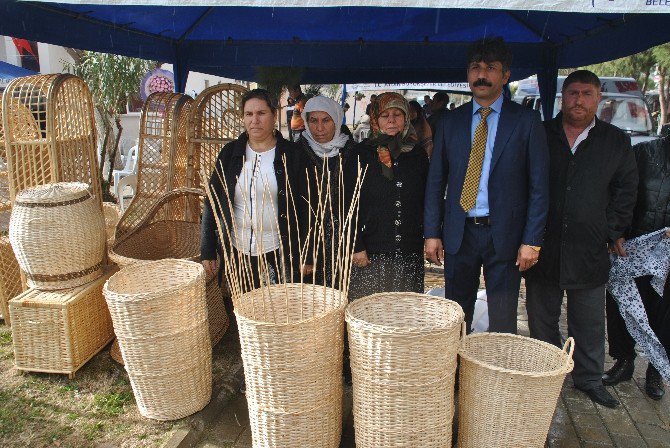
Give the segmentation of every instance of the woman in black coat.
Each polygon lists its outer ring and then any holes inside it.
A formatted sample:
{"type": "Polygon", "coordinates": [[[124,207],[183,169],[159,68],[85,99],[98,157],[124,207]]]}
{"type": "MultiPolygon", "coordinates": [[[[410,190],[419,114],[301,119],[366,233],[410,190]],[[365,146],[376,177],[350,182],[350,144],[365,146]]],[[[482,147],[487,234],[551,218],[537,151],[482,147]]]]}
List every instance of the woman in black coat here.
{"type": "Polygon", "coordinates": [[[407,100],[399,94],[388,92],[377,97],[371,109],[371,137],[356,145],[345,166],[345,188],[347,197],[350,202],[356,181],[359,160],[361,169],[366,171],[362,186],[349,291],[349,300],[380,292],[403,291],[424,292],[423,221],[424,194],[428,168],[428,157],[409,121],[409,108],[407,100]]]}
{"type": "Polygon", "coordinates": [[[307,197],[306,175],[307,163],[303,152],[297,144],[285,140],[274,127],[277,119],[277,102],[270,93],[262,89],[248,91],[242,98],[241,103],[246,131],[237,139],[224,146],[217,159],[209,184],[216,203],[212,204],[206,199],[202,220],[201,261],[208,275],[213,276],[220,268],[217,257],[222,247],[236,259],[239,252],[243,253],[251,268],[252,278],[242,284],[243,292],[260,286],[263,281],[272,283],[297,281],[301,276],[297,251],[307,229],[308,205],[300,197],[307,197]],[[262,255],[266,258],[268,265],[267,272],[260,273],[259,262],[262,255]],[[214,214],[214,210],[220,218],[223,234],[218,234],[214,214]],[[293,195],[293,200],[287,200],[287,182],[293,195]]]}

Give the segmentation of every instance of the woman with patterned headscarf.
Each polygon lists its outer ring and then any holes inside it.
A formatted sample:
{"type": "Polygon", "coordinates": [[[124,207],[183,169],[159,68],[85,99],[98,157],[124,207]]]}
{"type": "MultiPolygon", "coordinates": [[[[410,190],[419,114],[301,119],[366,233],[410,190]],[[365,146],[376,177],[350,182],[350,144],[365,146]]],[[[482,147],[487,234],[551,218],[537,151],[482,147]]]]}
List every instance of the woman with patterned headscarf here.
{"type": "Polygon", "coordinates": [[[356,180],[358,161],[365,172],[361,193],[349,293],[350,301],[377,292],[405,291],[424,292],[423,225],[424,192],[428,169],[428,158],[410,122],[408,101],[397,93],[387,92],[377,97],[371,108],[371,136],[354,147],[345,167],[345,196],[351,199],[356,180]]]}

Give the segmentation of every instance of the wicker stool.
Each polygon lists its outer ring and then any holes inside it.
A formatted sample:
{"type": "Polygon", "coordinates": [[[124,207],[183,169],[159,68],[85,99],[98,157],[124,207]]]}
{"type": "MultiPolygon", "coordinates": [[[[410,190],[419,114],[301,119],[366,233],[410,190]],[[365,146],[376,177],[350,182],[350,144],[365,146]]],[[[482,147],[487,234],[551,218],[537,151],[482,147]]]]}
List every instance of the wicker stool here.
{"type": "Polygon", "coordinates": [[[205,298],[205,272],[200,264],[184,260],[167,259],[163,260],[137,263],[120,271],[109,279],[104,288],[104,295],[109,307],[124,362],[140,412],[143,416],[159,420],[179,419],[202,409],[210,400],[212,387],[211,352],[205,298]]]}
{"type": "Polygon", "coordinates": [[[562,350],[545,342],[521,336],[498,333],[478,333],[465,337],[459,351],[460,363],[458,446],[462,448],[497,447],[501,448],[544,447],[556,405],[566,374],[572,371],[574,343],[570,337],[562,350]]]}
{"type": "Polygon", "coordinates": [[[337,448],[340,442],[342,421],[342,389],[343,319],[346,297],[341,292],[328,288],[303,284],[281,284],[266,287],[249,292],[241,297],[235,310],[238,326],[246,381],[247,397],[254,447],[302,447],[337,448]]]}
{"type": "Polygon", "coordinates": [[[345,318],[347,322],[353,383],[353,406],[356,446],[375,448],[406,446],[419,447],[451,447],[452,422],[454,411],[454,386],[457,354],[464,314],[460,306],[453,301],[422,294],[405,292],[376,294],[353,301],[347,308],[345,318]]]}

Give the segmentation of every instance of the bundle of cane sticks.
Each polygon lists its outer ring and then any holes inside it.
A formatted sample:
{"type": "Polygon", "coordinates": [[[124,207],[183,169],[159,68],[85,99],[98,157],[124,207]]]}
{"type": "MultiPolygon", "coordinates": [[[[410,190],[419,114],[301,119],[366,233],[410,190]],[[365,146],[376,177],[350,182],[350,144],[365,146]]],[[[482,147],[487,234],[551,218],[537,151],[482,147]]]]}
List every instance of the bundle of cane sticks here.
{"type": "MultiPolygon", "coordinates": [[[[247,198],[252,193],[245,188],[230,192],[223,176],[224,168],[220,162],[214,171],[224,189],[226,200],[218,197],[210,185],[206,184],[206,193],[213,211],[222,246],[223,273],[230,289],[234,306],[238,308],[243,300],[251,300],[252,320],[258,311],[263,320],[278,324],[309,319],[325,307],[316,302],[328,296],[326,289],[331,288],[346,296],[349,286],[352,262],[352,253],[356,236],[360,191],[365,174],[358,163],[356,179],[349,180],[350,185],[345,186],[342,159],[336,174],[331,173],[325,158],[321,177],[316,169],[305,171],[307,190],[307,197],[294,192],[287,176],[284,187],[285,191],[286,210],[294,215],[289,221],[289,235],[294,231],[300,236],[297,242],[288,237],[286,244],[281,244],[277,211],[271,197],[268,179],[248,178],[248,171],[242,170],[237,184],[254,186],[254,182],[262,182],[262,198],[255,197],[256,211],[272,210],[270,224],[279,241],[276,273],[269,258],[274,251],[264,251],[263,226],[267,228],[268,216],[254,216],[254,210],[249,210],[247,198]],[[235,246],[235,241],[249,241],[250,237],[235,220],[235,207],[242,204],[234,204],[236,193],[241,193],[244,216],[251,219],[253,232],[258,236],[255,241],[258,263],[252,263],[252,255],[235,246]],[[283,312],[277,313],[273,306],[277,298],[272,296],[283,290],[285,305],[283,312]],[[312,275],[305,275],[303,268],[309,261],[317,262],[312,275]],[[287,286],[298,278],[300,297],[295,297],[295,288],[287,286]],[[224,206],[229,209],[230,225],[222,220],[224,206]],[[300,208],[309,210],[307,219],[299,219],[298,212],[300,208]],[[332,190],[333,176],[337,176],[337,195],[332,190]],[[319,270],[327,281],[316,283],[319,270]],[[260,289],[262,294],[244,294],[254,289],[260,289]],[[307,229],[300,229],[300,221],[307,224],[307,229]],[[298,207],[299,201],[306,201],[306,207],[298,207]],[[351,193],[345,201],[345,187],[351,193]],[[260,278],[260,287],[253,281],[260,278]],[[286,312],[291,308],[300,312],[286,312]],[[326,231],[327,226],[331,228],[331,232],[326,231]],[[335,219],[334,211],[340,219],[335,219]]],[[[286,160],[284,156],[283,163],[286,172],[286,160]]]]}

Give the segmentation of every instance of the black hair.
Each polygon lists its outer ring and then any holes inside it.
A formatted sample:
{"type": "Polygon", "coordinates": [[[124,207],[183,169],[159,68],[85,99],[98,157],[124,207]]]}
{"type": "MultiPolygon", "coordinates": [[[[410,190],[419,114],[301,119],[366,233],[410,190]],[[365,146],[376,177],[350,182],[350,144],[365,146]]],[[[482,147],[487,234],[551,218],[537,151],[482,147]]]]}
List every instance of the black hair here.
{"type": "Polygon", "coordinates": [[[246,102],[252,99],[259,99],[266,102],[268,106],[273,114],[277,111],[278,107],[278,103],[276,97],[267,90],[258,88],[259,89],[254,89],[247,92],[242,96],[240,103],[241,110],[244,111],[244,109],[246,102]]]}
{"type": "Polygon", "coordinates": [[[290,89],[294,91],[301,91],[301,86],[299,84],[295,84],[290,86],[290,89]]]}
{"type": "Polygon", "coordinates": [[[562,92],[571,84],[577,82],[586,84],[590,84],[596,87],[600,92],[601,86],[601,82],[598,76],[592,72],[588,70],[578,70],[573,72],[565,79],[562,88],[562,92]]]}
{"type": "Polygon", "coordinates": [[[436,102],[443,102],[448,103],[449,101],[449,96],[446,92],[442,91],[437,91],[433,97],[433,101],[436,102]]]}
{"type": "Polygon", "coordinates": [[[468,65],[474,62],[483,62],[487,63],[498,62],[502,63],[503,71],[506,72],[510,70],[512,63],[512,53],[501,37],[497,37],[493,38],[484,38],[473,42],[468,51],[468,65]]]}
{"type": "Polygon", "coordinates": [[[420,119],[425,118],[425,114],[424,109],[423,109],[418,101],[412,100],[413,101],[409,101],[409,107],[414,110],[417,116],[417,119],[420,119]]]}

